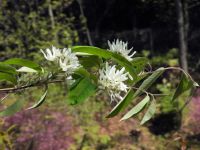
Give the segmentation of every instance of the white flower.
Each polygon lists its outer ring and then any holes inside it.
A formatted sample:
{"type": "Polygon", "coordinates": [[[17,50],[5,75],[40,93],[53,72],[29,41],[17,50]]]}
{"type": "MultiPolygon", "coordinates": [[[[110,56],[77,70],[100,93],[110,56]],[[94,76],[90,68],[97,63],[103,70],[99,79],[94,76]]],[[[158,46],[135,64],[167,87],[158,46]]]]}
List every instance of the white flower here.
{"type": "Polygon", "coordinates": [[[110,95],[111,99],[111,102],[114,101],[122,100],[122,98],[120,94],[122,92],[127,92],[128,86],[124,83],[127,79],[128,81],[128,73],[123,73],[125,72],[125,68],[124,67],[120,70],[117,70],[115,65],[113,66],[109,66],[107,62],[105,68],[99,70],[99,74],[100,74],[99,78],[100,88],[102,89],[106,89],[110,95]]]}
{"type": "Polygon", "coordinates": [[[60,49],[59,49],[55,47],[53,45],[51,49],[47,48],[46,50],[46,54],[41,48],[41,51],[46,59],[50,61],[54,61],[58,59],[57,58],[61,55],[61,53],[60,49]]]}
{"type": "Polygon", "coordinates": [[[129,55],[131,52],[133,48],[129,49],[128,49],[127,45],[128,47],[128,42],[124,42],[118,39],[115,41],[115,40],[111,43],[112,42],[108,41],[109,50],[113,52],[119,53],[123,56],[128,60],[130,61],[132,60],[132,56],[135,55],[136,51],[135,51],[130,55],[129,55]]]}
{"type": "Polygon", "coordinates": [[[64,48],[61,54],[63,54],[60,57],[59,62],[60,66],[64,72],[65,71],[68,74],[70,74],[74,72],[74,71],[80,67],[79,60],[78,62],[78,57],[74,54],[76,53],[72,53],[70,48],[64,48]]]}
{"type": "Polygon", "coordinates": [[[80,67],[80,65],[78,59],[78,58],[75,53],[72,52],[70,48],[59,49],[53,46],[52,47],[51,49],[47,48],[45,53],[42,49],[41,51],[46,59],[50,61],[54,61],[58,62],[62,70],[66,72],[67,75],[68,73],[68,75],[73,73],[76,69],[80,67]]]}

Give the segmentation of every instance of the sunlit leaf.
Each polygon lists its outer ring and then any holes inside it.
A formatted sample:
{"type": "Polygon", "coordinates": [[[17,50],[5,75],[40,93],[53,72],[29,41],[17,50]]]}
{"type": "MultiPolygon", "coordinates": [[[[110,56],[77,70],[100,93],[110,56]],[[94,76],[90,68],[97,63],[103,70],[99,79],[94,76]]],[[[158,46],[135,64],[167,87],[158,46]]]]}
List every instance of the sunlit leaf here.
{"type": "Polygon", "coordinates": [[[110,58],[111,58],[112,53],[108,51],[106,51],[97,47],[89,46],[75,46],[71,48],[73,49],[72,50],[75,52],[79,52],[91,54],[102,57],[107,59],[110,58]]]}
{"type": "Polygon", "coordinates": [[[18,58],[12,58],[10,59],[9,59],[5,61],[4,62],[4,63],[12,65],[16,65],[23,66],[30,68],[31,68],[38,71],[42,71],[42,68],[36,63],[32,61],[24,59],[18,58]]]}
{"type": "Polygon", "coordinates": [[[156,111],[156,103],[154,99],[151,101],[151,103],[144,116],[140,124],[142,125],[153,117],[156,111]]]}
{"type": "Polygon", "coordinates": [[[37,70],[27,67],[22,67],[18,69],[17,72],[27,72],[32,73],[37,72],[37,70]]]}
{"type": "Polygon", "coordinates": [[[150,101],[150,97],[147,95],[144,99],[140,101],[137,105],[132,108],[129,112],[125,114],[121,120],[125,120],[130,118],[131,117],[132,117],[141,111],[142,111],[146,104],[150,101]]]}
{"type": "Polygon", "coordinates": [[[95,47],[91,46],[76,46],[72,47],[72,49],[74,52],[82,52],[91,54],[107,59],[112,59],[118,63],[120,65],[126,68],[126,69],[135,79],[136,75],[136,74],[134,70],[134,67],[133,67],[131,62],[130,62],[125,58],[119,54],[111,52],[112,51],[109,51],[95,47]]]}

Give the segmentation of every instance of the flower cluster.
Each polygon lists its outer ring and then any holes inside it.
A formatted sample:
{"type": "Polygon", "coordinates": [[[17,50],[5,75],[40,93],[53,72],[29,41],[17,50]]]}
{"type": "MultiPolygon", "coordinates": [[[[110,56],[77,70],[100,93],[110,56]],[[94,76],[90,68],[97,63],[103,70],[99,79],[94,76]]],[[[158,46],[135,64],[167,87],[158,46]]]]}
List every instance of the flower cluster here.
{"type": "Polygon", "coordinates": [[[128,48],[128,42],[124,42],[118,39],[116,40],[115,40],[111,43],[109,40],[108,43],[109,49],[110,51],[118,53],[125,57],[127,60],[132,61],[132,57],[135,55],[136,51],[135,51],[131,53],[133,54],[129,55],[131,52],[133,48],[129,49],[128,48]]]}
{"type": "Polygon", "coordinates": [[[59,49],[53,46],[52,47],[51,49],[47,48],[45,53],[42,49],[41,51],[46,59],[49,61],[54,61],[59,62],[59,64],[62,70],[66,72],[66,74],[70,75],[71,74],[77,69],[81,66],[80,65],[78,59],[78,58],[75,53],[72,52],[70,48],[59,49]]]}
{"type": "MultiPolygon", "coordinates": [[[[102,89],[103,89],[107,90],[111,98],[111,102],[114,101],[122,100],[124,98],[121,96],[121,92],[127,93],[128,86],[124,83],[130,78],[132,80],[133,80],[132,76],[130,76],[129,72],[125,72],[125,68],[124,67],[120,70],[116,69],[116,67],[115,65],[111,66],[110,67],[108,63],[106,63],[105,68],[100,69],[99,72],[99,81],[98,79],[100,86],[98,86],[102,89]]],[[[129,49],[127,47],[128,43],[126,42],[121,41],[118,39],[112,42],[108,41],[109,51],[111,51],[115,53],[119,53],[120,54],[128,60],[130,61],[132,60],[132,56],[137,52],[135,51],[129,56],[133,48],[129,49]]]]}
{"type": "MultiPolygon", "coordinates": [[[[99,77],[98,81],[100,89],[102,89],[106,90],[109,94],[111,98],[111,102],[121,100],[123,99],[121,95],[121,92],[126,93],[128,89],[128,87],[125,82],[130,78],[132,80],[134,79],[130,76],[129,72],[126,72],[124,67],[120,69],[116,69],[116,65],[110,66],[107,61],[104,68],[100,68],[99,71],[99,77]]],[[[70,80],[72,79],[70,75],[78,68],[80,67],[79,61],[78,58],[75,53],[72,52],[70,48],[59,49],[53,46],[52,47],[51,49],[47,48],[45,52],[42,49],[41,51],[46,59],[49,61],[54,61],[58,63],[59,63],[61,69],[68,75],[69,75],[67,79],[70,80]]],[[[126,47],[128,47],[128,43],[117,39],[112,42],[108,41],[109,51],[120,54],[124,57],[129,61],[133,60],[132,59],[132,57],[136,52],[137,51],[132,52],[133,48],[129,49],[126,47]],[[132,53],[131,55],[129,54],[132,53]]],[[[84,54],[88,55],[86,53],[82,53],[84,54]]]]}
{"type": "Polygon", "coordinates": [[[124,82],[127,80],[128,80],[128,72],[124,73],[125,72],[125,68],[124,67],[120,70],[117,70],[115,65],[113,66],[109,66],[107,62],[105,68],[99,70],[100,77],[99,78],[100,88],[102,89],[106,89],[110,95],[111,99],[111,103],[113,101],[122,100],[122,98],[120,94],[122,92],[127,92],[128,87],[127,86],[124,82]]]}

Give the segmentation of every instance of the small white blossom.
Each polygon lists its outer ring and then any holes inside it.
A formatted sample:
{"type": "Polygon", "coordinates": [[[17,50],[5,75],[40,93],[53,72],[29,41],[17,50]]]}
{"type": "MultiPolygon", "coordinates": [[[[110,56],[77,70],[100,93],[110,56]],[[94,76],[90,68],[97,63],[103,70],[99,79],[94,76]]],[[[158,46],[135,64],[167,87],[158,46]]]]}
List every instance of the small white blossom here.
{"type": "Polygon", "coordinates": [[[119,53],[123,56],[128,60],[130,61],[132,60],[132,56],[135,55],[136,51],[135,51],[130,55],[129,55],[131,52],[133,48],[129,49],[128,48],[128,42],[124,42],[118,39],[115,41],[115,40],[111,43],[112,42],[108,41],[109,50],[113,52],[119,53]]]}
{"type": "Polygon", "coordinates": [[[50,61],[54,61],[58,59],[57,58],[61,55],[61,50],[53,46],[52,47],[51,49],[47,48],[46,50],[46,54],[41,48],[41,51],[46,59],[50,61]]]}
{"type": "Polygon", "coordinates": [[[50,61],[54,61],[58,62],[62,70],[66,72],[67,75],[69,75],[73,73],[76,69],[80,67],[79,61],[78,58],[75,53],[72,52],[70,48],[59,49],[53,46],[52,47],[51,49],[47,48],[45,52],[42,49],[41,51],[46,59],[50,61]]]}
{"type": "Polygon", "coordinates": [[[117,70],[115,65],[113,66],[109,66],[107,62],[105,68],[99,70],[99,75],[100,73],[99,80],[100,88],[102,89],[106,89],[108,92],[111,98],[111,102],[114,101],[122,100],[122,98],[120,94],[122,92],[127,92],[128,86],[124,83],[127,79],[128,81],[128,73],[123,73],[125,72],[125,68],[124,67],[120,70],[117,70]]]}
{"type": "Polygon", "coordinates": [[[62,52],[62,56],[61,54],[59,61],[60,66],[64,72],[65,71],[68,74],[70,74],[74,72],[74,71],[80,67],[79,60],[78,62],[78,57],[74,54],[76,53],[72,53],[70,48],[64,48],[62,52]]]}

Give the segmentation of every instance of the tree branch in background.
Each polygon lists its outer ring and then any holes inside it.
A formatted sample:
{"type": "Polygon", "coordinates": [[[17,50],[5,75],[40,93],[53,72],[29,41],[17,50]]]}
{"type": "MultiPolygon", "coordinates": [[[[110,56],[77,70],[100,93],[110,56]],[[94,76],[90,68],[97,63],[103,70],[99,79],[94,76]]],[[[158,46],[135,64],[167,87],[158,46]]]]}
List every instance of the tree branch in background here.
{"type": "Polygon", "coordinates": [[[188,9],[191,9],[200,5],[200,2],[197,2],[193,4],[189,6],[188,5],[188,9]]]}
{"type": "MultiPolygon", "coordinates": [[[[89,44],[90,45],[92,46],[93,44],[90,32],[86,21],[85,23],[86,29],[86,33],[89,44]]],[[[84,18],[85,19],[86,19],[83,8],[82,1],[83,0],[77,0],[77,1],[79,5],[81,14],[84,18]]]]}
{"type": "MultiPolygon", "coordinates": [[[[51,0],[48,0],[48,12],[50,17],[51,23],[51,28],[54,29],[55,29],[55,21],[53,12],[51,2],[51,0]]],[[[58,42],[57,32],[56,32],[54,37],[56,42],[57,44],[58,42]]]]}
{"type": "Polygon", "coordinates": [[[187,8],[183,8],[186,7],[187,7],[187,1],[176,0],[176,6],[178,27],[179,46],[179,53],[180,53],[179,57],[179,61],[181,66],[184,70],[188,72],[188,68],[187,55],[188,44],[187,43],[188,27],[189,27],[188,19],[188,15],[187,8]]]}

